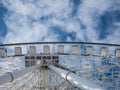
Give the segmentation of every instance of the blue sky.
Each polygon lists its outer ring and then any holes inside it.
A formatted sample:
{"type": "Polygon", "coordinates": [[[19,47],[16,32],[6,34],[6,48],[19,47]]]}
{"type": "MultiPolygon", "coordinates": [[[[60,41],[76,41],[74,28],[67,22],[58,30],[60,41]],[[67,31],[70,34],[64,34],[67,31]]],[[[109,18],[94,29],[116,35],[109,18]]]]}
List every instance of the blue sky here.
{"type": "Polygon", "coordinates": [[[0,36],[3,37],[6,35],[7,29],[7,28],[4,21],[4,17],[7,12],[7,10],[1,3],[0,6],[0,36]]]}
{"type": "Polygon", "coordinates": [[[17,0],[19,1],[11,0],[7,1],[3,0],[0,3],[0,42],[3,43],[25,42],[34,41],[80,41],[99,42],[103,42],[116,43],[120,44],[120,39],[119,41],[120,35],[120,1],[118,0],[97,0],[97,3],[96,0],[35,0],[37,1],[29,0],[17,0]]]}

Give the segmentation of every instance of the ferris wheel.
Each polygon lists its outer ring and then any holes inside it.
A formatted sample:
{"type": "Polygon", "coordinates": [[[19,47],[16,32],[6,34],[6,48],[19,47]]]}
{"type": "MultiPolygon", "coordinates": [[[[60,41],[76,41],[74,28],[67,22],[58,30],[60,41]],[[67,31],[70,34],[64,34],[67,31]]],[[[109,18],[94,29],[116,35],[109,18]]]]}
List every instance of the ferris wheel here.
{"type": "Polygon", "coordinates": [[[120,45],[118,44],[99,43],[83,42],[30,42],[28,43],[21,43],[1,44],[0,47],[0,66],[1,64],[0,71],[0,90],[120,90],[120,45]]]}

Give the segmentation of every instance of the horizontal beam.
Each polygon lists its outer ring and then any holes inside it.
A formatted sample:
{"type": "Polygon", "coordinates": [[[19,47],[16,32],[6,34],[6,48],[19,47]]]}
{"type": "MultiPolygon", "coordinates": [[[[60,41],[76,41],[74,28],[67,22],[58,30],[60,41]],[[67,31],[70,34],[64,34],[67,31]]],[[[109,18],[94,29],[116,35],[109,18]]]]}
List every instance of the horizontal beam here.
{"type": "Polygon", "coordinates": [[[48,67],[63,78],[73,84],[77,87],[83,90],[106,90],[99,84],[95,82],[97,81],[89,78],[87,78],[80,76],[79,76],[69,71],[64,70],[54,66],[51,65],[49,66],[48,67]]]}
{"type": "MultiPolygon", "coordinates": [[[[101,57],[101,55],[100,54],[96,55],[98,54],[87,55],[89,54],[77,54],[65,53],[53,53],[56,55],[75,55],[84,56],[88,56],[101,57]]],[[[5,57],[0,57],[0,58],[4,58],[15,57],[19,57],[27,55],[28,54],[23,54],[19,55],[9,55],[5,57]]],[[[108,54],[107,58],[112,59],[116,59],[116,56],[112,55],[110,55],[108,54]]],[[[41,53],[41,55],[44,55],[44,53],[41,53]]],[[[40,53],[35,53],[38,54],[40,53]]],[[[51,53],[50,54],[51,56],[51,53]]],[[[46,55],[46,54],[45,53],[45,55],[46,55]]],[[[48,55],[49,55],[49,54],[48,53],[48,55]]],[[[104,58],[105,58],[105,57],[104,56],[104,58]]]]}
{"type": "Polygon", "coordinates": [[[29,67],[21,70],[17,70],[12,72],[8,72],[2,75],[0,75],[0,85],[7,84],[5,83],[10,83],[16,79],[24,75],[37,69],[39,67],[37,66],[32,66],[34,67],[29,67]]]}
{"type": "Polygon", "coordinates": [[[88,45],[97,45],[110,46],[115,46],[120,47],[120,44],[114,44],[104,43],[100,43],[86,42],[29,42],[25,43],[18,43],[4,44],[0,44],[0,46],[13,46],[22,45],[26,45],[39,44],[82,44],[85,45],[83,44],[88,45]]]}

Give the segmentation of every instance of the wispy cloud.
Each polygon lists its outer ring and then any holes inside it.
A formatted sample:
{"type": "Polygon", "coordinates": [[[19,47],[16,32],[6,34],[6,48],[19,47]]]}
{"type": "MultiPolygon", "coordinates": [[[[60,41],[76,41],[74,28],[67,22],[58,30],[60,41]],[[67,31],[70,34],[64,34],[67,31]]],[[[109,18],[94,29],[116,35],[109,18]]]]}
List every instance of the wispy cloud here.
{"type": "MultiPolygon", "coordinates": [[[[116,21],[114,17],[116,17],[115,13],[111,13],[110,17],[107,17],[113,20],[111,22],[112,26],[107,26],[110,28],[104,28],[106,29],[101,28],[100,24],[101,18],[103,22],[105,20],[104,19],[100,17],[105,17],[107,11],[108,12],[116,11],[116,14],[120,15],[120,13],[118,13],[120,4],[119,0],[113,1],[115,0],[97,0],[99,1],[93,0],[43,0],[37,0],[35,1],[31,0],[23,1],[25,0],[20,0],[14,1],[16,0],[8,0],[10,1],[1,0],[4,5],[8,10],[8,12],[5,17],[5,22],[8,29],[8,33],[4,39],[4,43],[20,42],[39,41],[86,41],[99,42],[120,43],[119,41],[120,35],[119,36],[120,30],[120,25],[119,27],[120,19],[116,21]],[[103,33],[107,31],[110,33],[103,33]],[[105,36],[104,39],[100,37],[105,36]]],[[[110,25],[108,24],[101,24],[104,25],[110,25]]],[[[107,20],[106,23],[108,23],[107,20]]]]}

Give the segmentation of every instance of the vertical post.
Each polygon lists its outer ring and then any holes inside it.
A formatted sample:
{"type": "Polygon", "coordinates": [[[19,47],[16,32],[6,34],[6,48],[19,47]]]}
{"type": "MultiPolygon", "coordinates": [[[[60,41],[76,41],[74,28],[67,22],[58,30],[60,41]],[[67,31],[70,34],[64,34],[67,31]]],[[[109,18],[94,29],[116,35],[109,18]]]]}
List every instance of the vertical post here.
{"type": "Polygon", "coordinates": [[[46,82],[47,90],[51,89],[50,88],[50,70],[47,69],[46,72],[46,82]]]}
{"type": "Polygon", "coordinates": [[[55,72],[52,73],[54,73],[54,77],[53,80],[54,78],[53,82],[54,84],[53,83],[54,87],[53,85],[53,90],[57,90],[57,76],[55,72]]]}
{"type": "Polygon", "coordinates": [[[49,75],[50,77],[49,73],[50,74],[48,69],[44,69],[44,67],[41,71],[41,87],[40,85],[41,89],[39,90],[49,90],[50,86],[49,87],[50,81],[49,75]]]}

